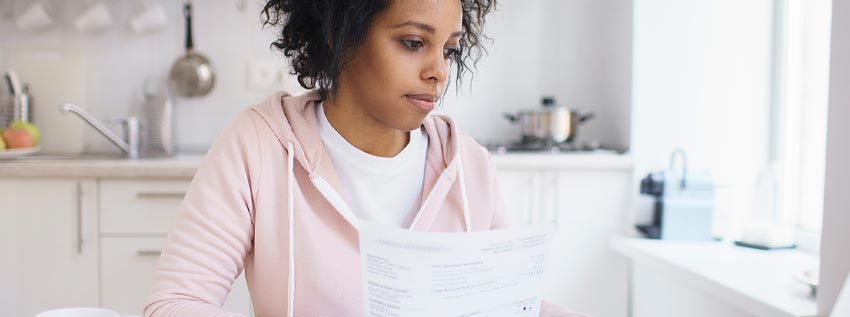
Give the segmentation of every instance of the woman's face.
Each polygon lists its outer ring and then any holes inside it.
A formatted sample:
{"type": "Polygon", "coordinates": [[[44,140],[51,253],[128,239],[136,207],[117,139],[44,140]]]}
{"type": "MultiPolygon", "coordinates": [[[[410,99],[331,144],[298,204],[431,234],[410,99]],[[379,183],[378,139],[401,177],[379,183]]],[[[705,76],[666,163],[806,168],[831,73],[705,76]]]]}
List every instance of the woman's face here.
{"type": "Polygon", "coordinates": [[[450,58],[459,47],[462,24],[462,13],[459,0],[394,0],[389,7],[375,16],[362,44],[349,62],[343,66],[338,83],[339,93],[352,97],[352,106],[359,107],[378,123],[400,131],[410,131],[420,127],[425,117],[433,110],[437,100],[442,94],[448,81],[450,58]]]}

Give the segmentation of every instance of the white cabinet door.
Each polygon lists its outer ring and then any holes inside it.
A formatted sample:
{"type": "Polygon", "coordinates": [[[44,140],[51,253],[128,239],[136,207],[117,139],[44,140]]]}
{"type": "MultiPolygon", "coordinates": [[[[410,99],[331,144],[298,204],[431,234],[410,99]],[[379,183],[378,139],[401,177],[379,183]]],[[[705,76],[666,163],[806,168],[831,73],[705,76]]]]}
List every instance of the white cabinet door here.
{"type": "MultiPolygon", "coordinates": [[[[167,233],[173,226],[179,207],[192,180],[119,180],[105,179],[100,181],[100,190],[101,220],[100,224],[102,249],[101,266],[102,279],[101,283],[102,305],[126,314],[142,314],[146,302],[148,298],[153,276],[167,233]]],[[[229,311],[250,315],[252,308],[247,286],[243,273],[236,281],[223,307],[229,311]]]]}
{"type": "Polygon", "coordinates": [[[157,234],[166,235],[173,225],[180,205],[191,183],[191,180],[100,180],[101,217],[100,228],[102,235],[122,235],[135,234],[146,235],[157,234]]]}
{"type": "Polygon", "coordinates": [[[98,306],[98,287],[97,193],[96,182],[91,180],[14,179],[0,179],[0,253],[0,316],[31,316],[43,310],[60,307],[83,306],[98,306]]]}
{"type": "MultiPolygon", "coordinates": [[[[165,238],[105,238],[101,240],[102,252],[102,259],[101,263],[102,273],[102,294],[103,306],[116,310],[123,314],[141,315],[148,298],[153,276],[165,238]]],[[[252,307],[243,273],[235,282],[224,307],[228,311],[241,313],[250,316],[252,307]]]]}
{"type": "Polygon", "coordinates": [[[558,204],[557,229],[552,240],[551,255],[548,261],[546,299],[595,316],[626,316],[628,312],[628,260],[610,250],[608,244],[614,235],[623,234],[628,220],[628,200],[631,188],[631,173],[627,171],[558,172],[558,190],[556,199],[558,204]]]}
{"type": "Polygon", "coordinates": [[[161,251],[164,238],[104,238],[101,242],[102,258],[101,256],[102,279],[101,284],[103,305],[124,315],[142,315],[152,283],[152,275],[156,266],[161,251]]]}
{"type": "Polygon", "coordinates": [[[506,210],[511,214],[511,224],[523,224],[532,223],[539,201],[537,197],[539,193],[536,189],[538,185],[539,181],[536,173],[523,171],[498,171],[497,175],[506,210]]]}
{"type": "Polygon", "coordinates": [[[559,188],[558,184],[559,174],[553,171],[526,169],[518,169],[516,170],[506,170],[498,172],[498,179],[507,211],[511,214],[513,224],[547,224],[556,222],[558,215],[559,188]]]}

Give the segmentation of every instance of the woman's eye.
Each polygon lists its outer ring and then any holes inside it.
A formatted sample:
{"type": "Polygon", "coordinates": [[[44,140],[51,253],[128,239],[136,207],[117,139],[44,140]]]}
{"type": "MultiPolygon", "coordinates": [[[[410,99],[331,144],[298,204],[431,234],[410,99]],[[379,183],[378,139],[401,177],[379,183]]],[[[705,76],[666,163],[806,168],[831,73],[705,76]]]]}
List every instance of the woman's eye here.
{"type": "Polygon", "coordinates": [[[456,48],[447,48],[443,50],[444,58],[449,59],[455,59],[459,57],[460,53],[460,51],[456,48]]]}
{"type": "MultiPolygon", "coordinates": [[[[444,59],[456,59],[460,57],[460,50],[457,48],[443,48],[444,59]]],[[[413,51],[415,51],[420,48],[424,46],[423,42],[415,40],[401,40],[401,41],[405,47],[413,51]]]]}
{"type": "Polygon", "coordinates": [[[411,40],[402,40],[401,42],[406,46],[411,49],[415,49],[423,46],[422,42],[421,41],[411,40]]]}

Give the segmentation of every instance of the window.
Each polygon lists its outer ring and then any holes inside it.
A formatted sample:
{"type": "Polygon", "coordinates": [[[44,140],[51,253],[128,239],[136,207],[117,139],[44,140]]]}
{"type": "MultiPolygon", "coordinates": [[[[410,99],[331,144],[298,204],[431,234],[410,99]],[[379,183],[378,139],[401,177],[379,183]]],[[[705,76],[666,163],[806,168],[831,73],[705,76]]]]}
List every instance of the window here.
{"type": "Polygon", "coordinates": [[[831,13],[831,0],[778,0],[776,8],[775,67],[773,89],[773,108],[771,122],[771,159],[779,167],[781,216],[784,223],[795,224],[798,231],[798,242],[803,248],[816,249],[822,220],[828,92],[831,13]]]}
{"type": "MultiPolygon", "coordinates": [[[[783,233],[789,227],[797,228],[797,243],[804,249],[817,250],[822,216],[831,17],[831,0],[705,1],[642,0],[634,3],[632,118],[632,149],[636,164],[635,173],[640,176],[667,167],[671,150],[682,147],[687,151],[691,170],[711,171],[716,181],[715,235],[733,241],[761,231],[760,225],[767,224],[771,232],[783,233]],[[760,170],[769,170],[772,177],[760,177],[760,170]]],[[[651,219],[651,202],[640,198],[636,220],[651,219]]]]}

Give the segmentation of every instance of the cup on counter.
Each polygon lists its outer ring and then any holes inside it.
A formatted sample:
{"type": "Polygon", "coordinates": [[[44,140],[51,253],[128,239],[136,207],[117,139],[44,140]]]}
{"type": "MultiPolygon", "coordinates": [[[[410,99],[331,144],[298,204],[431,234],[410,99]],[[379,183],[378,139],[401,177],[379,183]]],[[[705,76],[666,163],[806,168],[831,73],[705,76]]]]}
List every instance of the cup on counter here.
{"type": "Polygon", "coordinates": [[[41,31],[46,29],[54,24],[54,19],[52,16],[51,11],[47,4],[42,1],[36,1],[23,10],[15,19],[15,25],[20,29],[24,31],[41,31]]]}
{"type": "Polygon", "coordinates": [[[145,0],[142,4],[143,9],[130,20],[130,26],[133,31],[137,33],[146,33],[164,28],[168,23],[168,18],[164,9],[160,3],[151,3],[150,0],[145,0]]]}
{"type": "Polygon", "coordinates": [[[94,4],[91,4],[79,15],[74,19],[73,24],[78,31],[84,32],[95,31],[104,29],[112,24],[112,17],[106,5],[102,0],[94,4]]]}
{"type": "Polygon", "coordinates": [[[122,317],[117,311],[102,308],[78,307],[76,308],[63,308],[50,310],[36,314],[35,317],[122,317]]]}

